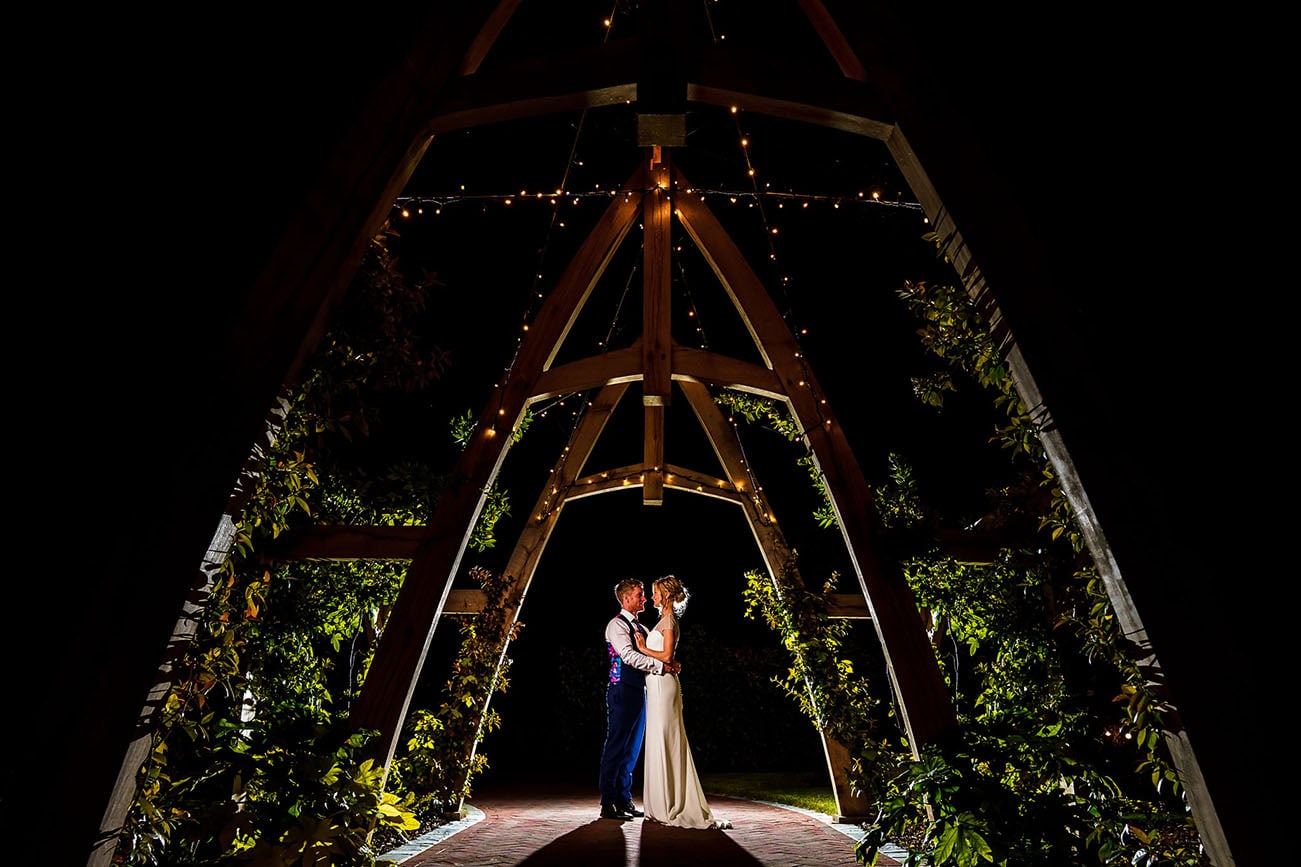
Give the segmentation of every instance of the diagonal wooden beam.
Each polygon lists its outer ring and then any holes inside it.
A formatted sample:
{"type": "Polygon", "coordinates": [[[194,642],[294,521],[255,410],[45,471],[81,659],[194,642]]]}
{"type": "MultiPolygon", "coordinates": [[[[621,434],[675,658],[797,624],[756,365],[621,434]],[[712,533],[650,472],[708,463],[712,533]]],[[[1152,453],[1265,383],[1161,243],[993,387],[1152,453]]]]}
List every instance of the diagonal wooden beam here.
{"type": "Polygon", "coordinates": [[[686,379],[699,381],[784,401],[785,393],[779,380],[769,368],[708,351],[675,344],[673,348],[673,377],[675,381],[686,379]]]}
{"type": "Polygon", "coordinates": [[[478,69],[483,60],[520,4],[521,0],[498,0],[484,25],[475,36],[467,50],[458,69],[458,74],[462,76],[473,75],[478,69]]]}
{"type": "Polygon", "coordinates": [[[849,43],[837,22],[821,0],[796,0],[845,77],[860,82],[866,81],[867,75],[863,64],[849,43]]]}
{"type": "MultiPolygon", "coordinates": [[[[503,595],[507,605],[501,651],[494,670],[494,686],[501,671],[520,610],[534,574],[566,501],[566,492],[581,472],[614,410],[628,388],[627,383],[604,387],[585,409],[567,444],[563,449],[513,548],[504,573],[509,580],[503,595]]],[[[480,718],[479,731],[483,731],[483,722],[488,713],[494,689],[489,689],[487,699],[479,710],[480,718]]],[[[470,747],[467,768],[471,767],[478,744],[477,739],[470,747]]]]}
{"type": "MultiPolygon", "coordinates": [[[[739,502],[765,560],[770,578],[782,574],[802,583],[796,559],[764,498],[751,477],[735,429],[729,424],[706,386],[696,382],[682,382],[680,386],[733,487],[747,495],[739,496],[739,502]]],[[[870,818],[872,805],[860,794],[856,794],[849,780],[850,752],[846,746],[830,736],[825,730],[819,730],[837,804],[837,809],[842,821],[861,821],[870,818]]],[[[816,708],[817,700],[810,687],[809,698],[816,708]]]]}
{"type": "Polygon", "coordinates": [[[783,539],[768,536],[768,528],[776,528],[776,522],[769,505],[753,480],[734,431],[715,402],[707,387],[700,383],[685,381],[678,384],[701,425],[706,438],[718,459],[726,477],[751,518],[751,527],[757,543],[765,555],[765,564],[771,573],[783,569],[791,554],[783,539]]]}
{"type": "MultiPolygon", "coordinates": [[[[720,280],[746,324],[762,356],[782,383],[788,407],[800,427],[806,444],[824,480],[899,696],[904,726],[914,753],[956,724],[956,719],[912,592],[898,569],[887,569],[877,556],[874,545],[880,529],[868,484],[830,406],[794,338],[762,284],[738,248],[709,209],[692,196],[678,196],[675,213],[720,280]]],[[[688,180],[678,175],[678,183],[690,187],[688,180]]]]}
{"type": "Polygon", "coordinates": [[[640,212],[642,191],[646,186],[645,168],[639,165],[583,243],[522,338],[514,361],[481,413],[473,436],[453,468],[384,629],[358,701],[349,717],[354,727],[376,729],[380,734],[369,747],[385,766],[390,762],[436,625],[471,531],[511,442],[511,435],[527,405],[542,371],[549,367],[597,281],[640,212]]]}
{"type": "Polygon", "coordinates": [[[642,379],[642,363],[640,338],[632,346],[581,359],[551,368],[543,373],[536,381],[531,400],[539,400],[592,390],[609,384],[634,382],[642,379]]]}

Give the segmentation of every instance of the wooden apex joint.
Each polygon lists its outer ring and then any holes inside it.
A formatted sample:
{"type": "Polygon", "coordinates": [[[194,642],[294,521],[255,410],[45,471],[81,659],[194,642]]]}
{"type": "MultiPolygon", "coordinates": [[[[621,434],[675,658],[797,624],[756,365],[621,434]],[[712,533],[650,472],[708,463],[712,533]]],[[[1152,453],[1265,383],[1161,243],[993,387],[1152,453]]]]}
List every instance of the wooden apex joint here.
{"type": "Polygon", "coordinates": [[[685,147],[687,143],[686,138],[686,114],[637,114],[637,139],[639,147],[685,147]]]}

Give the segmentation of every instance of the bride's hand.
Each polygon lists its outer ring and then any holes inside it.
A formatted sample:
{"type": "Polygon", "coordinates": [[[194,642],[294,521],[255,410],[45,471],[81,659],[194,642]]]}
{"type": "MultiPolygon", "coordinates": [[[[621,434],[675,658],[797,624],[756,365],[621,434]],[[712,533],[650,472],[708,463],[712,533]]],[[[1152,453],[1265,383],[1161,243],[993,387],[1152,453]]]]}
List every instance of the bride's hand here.
{"type": "Polygon", "coordinates": [[[646,643],[644,637],[639,633],[634,633],[634,637],[637,645],[639,649],[644,650],[646,649],[646,643]]]}

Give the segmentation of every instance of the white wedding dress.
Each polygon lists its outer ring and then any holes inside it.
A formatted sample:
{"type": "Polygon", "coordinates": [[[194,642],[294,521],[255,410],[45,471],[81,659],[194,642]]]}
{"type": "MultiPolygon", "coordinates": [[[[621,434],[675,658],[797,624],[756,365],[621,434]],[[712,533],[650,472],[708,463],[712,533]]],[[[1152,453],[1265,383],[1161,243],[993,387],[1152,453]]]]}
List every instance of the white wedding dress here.
{"type": "MultiPolygon", "coordinates": [[[[683,722],[682,693],[677,675],[646,677],[646,717],[643,807],[646,819],[677,827],[696,829],[731,828],[731,823],[713,816],[699,780],[683,722]]],[[[672,628],[676,639],[681,637],[675,617],[670,614],[664,616],[647,637],[647,647],[658,651],[664,649],[664,628],[672,628]]]]}

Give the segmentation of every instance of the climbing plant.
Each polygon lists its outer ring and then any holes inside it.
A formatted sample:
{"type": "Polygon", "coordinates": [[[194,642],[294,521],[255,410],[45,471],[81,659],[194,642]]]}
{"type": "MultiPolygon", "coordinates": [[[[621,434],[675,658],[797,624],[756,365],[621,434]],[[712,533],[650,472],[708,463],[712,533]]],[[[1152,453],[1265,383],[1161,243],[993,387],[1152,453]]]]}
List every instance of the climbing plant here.
{"type": "Polygon", "coordinates": [[[752,619],[760,618],[778,634],[791,662],[785,676],[773,679],[800,707],[819,732],[851,748],[850,786],[871,799],[884,795],[888,778],[896,772],[904,757],[902,743],[887,720],[890,705],[857,666],[849,646],[850,622],[828,617],[829,596],[837,589],[838,576],[832,575],[817,592],[808,590],[799,579],[793,560],[771,577],[752,570],[746,573],[745,616],[752,619]]]}
{"type": "MultiPolygon", "coordinates": [[[[1010,454],[1009,481],[989,491],[990,510],[980,524],[999,539],[997,554],[984,563],[964,562],[940,548],[904,562],[905,573],[921,607],[930,614],[935,649],[957,706],[959,725],[950,737],[924,747],[920,758],[899,777],[856,851],[860,859],[872,864],[884,840],[891,835],[919,839],[907,863],[940,865],[1076,863],[1207,864],[1168,757],[1155,733],[1166,706],[1139,668],[1133,648],[1121,637],[1070,508],[1041,443],[1035,422],[1018,396],[1012,377],[970,297],[958,288],[907,283],[898,294],[918,318],[920,340],[942,363],[942,367],[913,381],[920,401],[937,408],[966,381],[986,390],[1005,419],[989,439],[1010,454]]],[[[921,497],[906,509],[887,502],[885,520],[914,525],[927,520],[921,497]]]]}
{"type": "Polygon", "coordinates": [[[417,812],[430,815],[452,811],[471,793],[473,779],[487,767],[487,757],[476,748],[487,734],[501,727],[500,715],[489,705],[494,694],[508,692],[511,659],[505,655],[508,643],[516,638],[523,626],[512,618],[520,603],[519,594],[510,592],[511,579],[481,567],[474,567],[469,571],[483,591],[484,607],[475,617],[460,618],[461,646],[444,689],[442,702],[436,711],[416,709],[407,721],[405,752],[395,757],[391,769],[402,776],[406,787],[416,793],[417,812]]]}
{"type": "MultiPolygon", "coordinates": [[[[373,239],[335,326],[324,337],[298,387],[282,396],[274,436],[256,450],[243,477],[230,546],[205,593],[194,638],[176,660],[172,685],[161,706],[149,755],[138,776],[137,794],[120,838],[114,862],[128,865],[190,864],[369,865],[375,863],[374,839],[417,830],[421,809],[439,795],[405,785],[399,772],[386,779],[366,750],[373,732],[353,730],[347,719],[404,576],[404,562],[282,563],[264,557],[287,531],[315,523],[405,525],[427,522],[444,480],[430,466],[402,457],[388,460],[361,447],[383,426],[385,405],[395,393],[415,393],[437,385],[450,359],[432,340],[426,301],[439,284],[434,277],[411,281],[388,250],[394,234],[387,228],[373,239]]],[[[453,677],[437,717],[454,734],[437,741],[448,756],[463,754],[466,737],[455,721],[467,700],[479,701],[485,686],[453,677]]],[[[493,545],[492,523],[509,509],[509,499],[501,492],[476,531],[482,547],[493,545]]],[[[460,670],[482,670],[478,644],[465,642],[460,670]]],[[[435,739],[425,738],[425,753],[434,750],[435,739]]]]}
{"type": "MultiPolygon", "coordinates": [[[[874,797],[881,809],[855,850],[859,861],[874,865],[885,842],[906,843],[910,866],[1073,864],[1198,865],[1207,864],[1160,733],[1171,708],[1122,635],[1063,492],[1009,371],[972,301],[958,288],[907,283],[898,295],[919,320],[918,337],[938,362],[935,369],[913,379],[916,397],[939,411],[953,395],[982,390],[1001,419],[988,438],[1008,456],[1005,478],[986,491],[987,511],[975,524],[990,552],[977,562],[951,554],[938,532],[964,516],[943,515],[931,507],[919,476],[904,456],[889,454],[885,477],[872,487],[882,526],[881,550],[891,552],[912,588],[958,715],[956,730],[904,761],[879,712],[872,727],[864,724],[864,710],[883,703],[884,685],[850,684],[838,627],[818,601],[836,581],[834,574],[819,593],[791,581],[789,575],[749,576],[749,603],[779,635],[793,662],[785,686],[818,726],[853,734],[872,763],[856,763],[852,783],[874,797]]],[[[798,430],[774,402],[726,392],[718,401],[746,422],[761,422],[792,441],[798,430]]],[[[822,527],[834,527],[833,511],[810,455],[803,461],[824,501],[814,518],[822,527]]]]}

